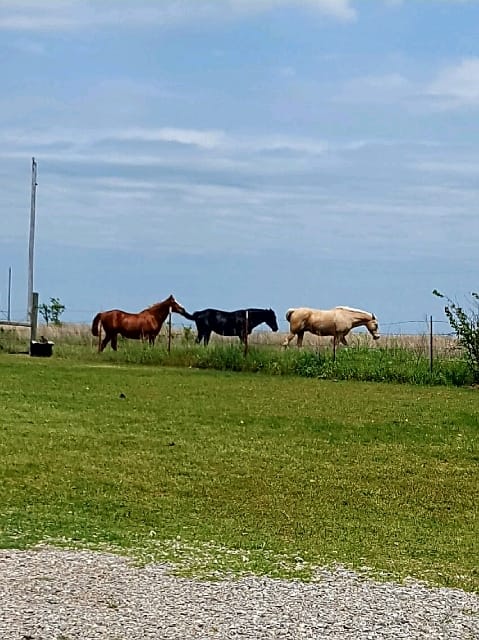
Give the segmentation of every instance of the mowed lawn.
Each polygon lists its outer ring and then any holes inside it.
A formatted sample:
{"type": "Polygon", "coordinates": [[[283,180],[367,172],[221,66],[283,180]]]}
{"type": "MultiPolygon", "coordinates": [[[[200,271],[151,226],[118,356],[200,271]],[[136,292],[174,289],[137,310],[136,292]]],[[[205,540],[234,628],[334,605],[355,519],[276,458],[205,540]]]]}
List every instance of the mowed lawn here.
{"type": "Polygon", "coordinates": [[[201,576],[248,572],[307,578],[314,565],[343,564],[389,578],[411,577],[432,583],[474,590],[479,588],[478,536],[479,390],[334,381],[162,367],[107,364],[99,356],[96,364],[0,355],[0,547],[22,548],[41,542],[109,549],[134,555],[143,560],[171,560],[181,570],[201,576]]]}

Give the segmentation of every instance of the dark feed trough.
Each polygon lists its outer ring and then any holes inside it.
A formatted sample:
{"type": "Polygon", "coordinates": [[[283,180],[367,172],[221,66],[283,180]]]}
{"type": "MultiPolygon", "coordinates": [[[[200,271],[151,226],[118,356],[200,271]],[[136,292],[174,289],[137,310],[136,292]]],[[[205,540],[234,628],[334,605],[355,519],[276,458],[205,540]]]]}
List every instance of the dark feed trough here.
{"type": "Polygon", "coordinates": [[[54,342],[42,339],[39,341],[32,340],[30,343],[30,356],[37,357],[48,357],[52,356],[52,353],[54,342]]]}

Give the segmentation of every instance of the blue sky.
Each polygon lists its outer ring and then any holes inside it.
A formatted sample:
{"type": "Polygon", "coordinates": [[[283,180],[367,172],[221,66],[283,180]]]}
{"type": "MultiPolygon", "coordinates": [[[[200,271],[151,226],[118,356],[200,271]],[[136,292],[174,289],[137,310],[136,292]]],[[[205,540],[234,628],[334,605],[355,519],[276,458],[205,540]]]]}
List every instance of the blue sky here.
{"type": "Polygon", "coordinates": [[[423,331],[427,314],[444,320],[441,301],[431,295],[434,287],[460,300],[479,287],[477,249],[479,242],[479,1],[471,0],[215,0],[152,1],[0,0],[0,219],[0,309],[6,310],[9,266],[13,271],[12,309],[16,320],[26,316],[31,157],[38,162],[37,216],[34,287],[43,302],[58,296],[67,309],[64,320],[89,322],[97,310],[115,308],[136,311],[173,293],[190,312],[209,306],[226,309],[254,306],[274,307],[283,330],[285,309],[296,306],[323,308],[344,304],[376,312],[383,332],[423,331]]]}

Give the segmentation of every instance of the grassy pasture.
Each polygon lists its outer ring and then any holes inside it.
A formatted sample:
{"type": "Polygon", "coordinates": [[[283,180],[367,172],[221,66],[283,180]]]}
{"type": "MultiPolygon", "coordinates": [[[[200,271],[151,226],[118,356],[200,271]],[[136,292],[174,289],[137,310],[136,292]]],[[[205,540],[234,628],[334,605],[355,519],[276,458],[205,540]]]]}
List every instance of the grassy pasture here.
{"type": "Polygon", "coordinates": [[[313,565],[341,563],[379,575],[424,579],[432,583],[474,590],[479,589],[477,515],[479,402],[477,390],[330,380],[130,364],[92,353],[83,359],[56,352],[50,360],[0,354],[0,474],[0,546],[22,548],[40,542],[107,548],[145,559],[174,561],[180,571],[201,575],[248,572],[307,578],[313,565]]]}
{"type": "MultiPolygon", "coordinates": [[[[404,382],[416,384],[469,385],[475,380],[455,339],[445,336],[434,336],[433,365],[431,372],[429,354],[429,339],[427,335],[404,336],[384,336],[375,344],[367,334],[354,332],[348,337],[350,348],[338,348],[335,361],[330,338],[321,338],[307,334],[304,349],[298,350],[294,345],[286,350],[280,348],[286,334],[255,330],[251,335],[248,355],[246,359],[238,339],[213,335],[211,343],[207,349],[194,343],[195,333],[185,326],[181,331],[177,326],[172,335],[171,354],[167,352],[166,328],[164,327],[153,350],[138,341],[119,339],[119,351],[115,354],[108,345],[101,360],[119,364],[144,364],[240,371],[259,372],[276,375],[296,375],[315,378],[388,382],[404,382]]],[[[92,363],[97,361],[97,339],[93,338],[87,325],[40,326],[39,333],[55,342],[55,356],[92,363]]],[[[28,330],[3,330],[0,326],[0,351],[11,352],[28,351],[28,330]]]]}

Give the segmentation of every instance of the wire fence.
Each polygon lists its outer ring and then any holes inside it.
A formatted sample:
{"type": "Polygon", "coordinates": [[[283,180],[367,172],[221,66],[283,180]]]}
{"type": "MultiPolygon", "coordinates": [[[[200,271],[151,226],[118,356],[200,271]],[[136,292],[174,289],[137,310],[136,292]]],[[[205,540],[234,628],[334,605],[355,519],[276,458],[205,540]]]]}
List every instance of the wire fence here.
{"type": "MultiPolygon", "coordinates": [[[[364,328],[353,329],[347,336],[349,347],[391,350],[398,349],[408,349],[430,358],[437,357],[457,357],[462,352],[459,343],[447,320],[434,320],[430,315],[428,319],[395,321],[388,323],[380,323],[381,339],[374,342],[364,328]]],[[[47,325],[39,321],[38,334],[47,339],[57,342],[64,340],[73,341],[77,340],[83,344],[96,345],[97,339],[91,335],[91,320],[83,322],[62,322],[61,326],[47,325]]],[[[196,326],[191,322],[173,313],[170,332],[169,323],[165,322],[158,338],[159,343],[188,346],[195,344],[196,326]]],[[[273,333],[267,328],[257,327],[248,338],[249,346],[281,347],[289,331],[289,323],[285,321],[278,321],[279,332],[273,333]]],[[[332,349],[332,337],[320,337],[306,332],[302,346],[309,349],[332,349]]],[[[238,344],[238,338],[212,334],[211,344],[238,344]]],[[[28,328],[2,326],[3,315],[0,315],[0,331],[14,330],[21,335],[27,335],[28,328]]],[[[297,341],[293,340],[289,348],[294,348],[297,341]]],[[[81,314],[79,310],[71,313],[81,314]]]]}
{"type": "MultiPolygon", "coordinates": [[[[421,319],[409,320],[402,320],[391,322],[380,322],[380,327],[381,335],[415,335],[429,332],[429,325],[431,316],[428,316],[421,319]]],[[[62,321],[63,325],[90,325],[92,319],[98,310],[80,309],[68,309],[68,316],[74,316],[78,319],[62,321]]],[[[433,317],[434,335],[452,336],[454,335],[447,320],[436,319],[433,317]]],[[[176,328],[193,326],[195,324],[185,319],[181,319],[176,315],[172,325],[176,328]]],[[[11,320],[16,320],[23,321],[25,318],[25,310],[11,310],[11,320]]],[[[277,322],[280,332],[285,333],[289,331],[289,324],[285,319],[278,318],[277,322]]],[[[0,323],[4,320],[8,320],[7,311],[0,309],[0,323]]],[[[257,329],[261,332],[261,327],[257,329]]]]}

